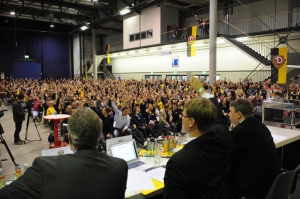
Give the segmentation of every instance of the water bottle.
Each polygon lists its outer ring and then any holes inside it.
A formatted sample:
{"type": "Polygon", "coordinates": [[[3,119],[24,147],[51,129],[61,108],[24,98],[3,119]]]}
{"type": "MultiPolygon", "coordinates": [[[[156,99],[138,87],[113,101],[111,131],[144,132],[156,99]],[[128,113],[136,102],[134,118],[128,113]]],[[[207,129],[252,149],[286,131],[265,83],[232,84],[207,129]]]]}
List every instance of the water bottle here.
{"type": "Polygon", "coordinates": [[[173,139],[171,139],[173,138],[169,139],[169,151],[168,156],[170,157],[174,154],[173,145],[173,139]]]}
{"type": "Polygon", "coordinates": [[[147,142],[146,153],[146,157],[151,157],[151,152],[152,154],[151,150],[152,152],[151,147],[151,143],[149,138],[147,138],[147,142]]]}
{"type": "Polygon", "coordinates": [[[1,167],[0,170],[0,189],[4,187],[6,183],[5,180],[5,176],[3,175],[3,171],[1,167]]]}
{"type": "Polygon", "coordinates": [[[155,138],[154,143],[153,150],[154,148],[154,160],[156,164],[160,163],[160,160],[159,147],[157,143],[157,138],[155,138]]]}
{"type": "Polygon", "coordinates": [[[16,164],[15,169],[15,176],[14,180],[16,180],[21,177],[22,173],[21,169],[19,165],[20,164],[16,164]]]}
{"type": "Polygon", "coordinates": [[[169,151],[169,142],[168,144],[167,136],[165,136],[164,139],[164,153],[168,153],[169,151]]]}
{"type": "Polygon", "coordinates": [[[24,173],[25,173],[29,166],[26,162],[24,165],[24,173]]]}

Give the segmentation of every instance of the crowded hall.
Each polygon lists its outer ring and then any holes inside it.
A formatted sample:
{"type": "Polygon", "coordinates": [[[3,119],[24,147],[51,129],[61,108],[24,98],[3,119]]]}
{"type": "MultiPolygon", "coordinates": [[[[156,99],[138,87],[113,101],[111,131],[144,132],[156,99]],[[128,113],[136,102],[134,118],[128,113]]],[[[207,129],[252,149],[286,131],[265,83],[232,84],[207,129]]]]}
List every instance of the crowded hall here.
{"type": "Polygon", "coordinates": [[[0,119],[0,199],[62,198],[67,199],[97,198],[112,199],[300,199],[300,194],[300,82],[300,2],[296,0],[281,1],[271,0],[209,0],[145,0],[101,0],[22,1],[13,0],[0,3],[0,119]]]}

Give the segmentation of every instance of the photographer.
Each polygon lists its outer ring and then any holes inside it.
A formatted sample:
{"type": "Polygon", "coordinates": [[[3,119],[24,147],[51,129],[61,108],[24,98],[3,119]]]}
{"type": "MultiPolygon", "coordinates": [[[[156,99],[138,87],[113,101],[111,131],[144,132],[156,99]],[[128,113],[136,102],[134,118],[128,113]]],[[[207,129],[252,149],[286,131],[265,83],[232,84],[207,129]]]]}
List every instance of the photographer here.
{"type": "Polygon", "coordinates": [[[20,93],[17,98],[13,105],[13,117],[15,124],[14,140],[14,144],[16,145],[20,145],[24,144],[24,141],[20,139],[19,133],[21,132],[22,124],[25,119],[25,114],[26,114],[24,109],[22,105],[22,102],[24,98],[24,94],[22,93],[20,93]]]}

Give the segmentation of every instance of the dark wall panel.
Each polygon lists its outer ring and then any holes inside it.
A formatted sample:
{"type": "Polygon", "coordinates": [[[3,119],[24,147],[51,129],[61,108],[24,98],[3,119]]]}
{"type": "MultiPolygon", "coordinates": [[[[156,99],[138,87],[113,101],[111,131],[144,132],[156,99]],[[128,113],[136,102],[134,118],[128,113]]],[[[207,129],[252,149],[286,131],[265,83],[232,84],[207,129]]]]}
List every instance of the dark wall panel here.
{"type": "Polygon", "coordinates": [[[39,62],[18,61],[13,61],[13,69],[11,75],[14,78],[28,78],[41,79],[41,74],[42,70],[41,67],[41,63],[39,62]]]}
{"type": "Polygon", "coordinates": [[[42,78],[49,78],[51,77],[55,79],[62,78],[70,78],[70,64],[69,35],[64,35],[54,34],[38,32],[20,31],[8,30],[4,30],[0,29],[0,71],[9,71],[12,75],[13,71],[13,61],[16,60],[24,59],[24,55],[29,55],[31,59],[40,61],[42,66],[42,78]]]}

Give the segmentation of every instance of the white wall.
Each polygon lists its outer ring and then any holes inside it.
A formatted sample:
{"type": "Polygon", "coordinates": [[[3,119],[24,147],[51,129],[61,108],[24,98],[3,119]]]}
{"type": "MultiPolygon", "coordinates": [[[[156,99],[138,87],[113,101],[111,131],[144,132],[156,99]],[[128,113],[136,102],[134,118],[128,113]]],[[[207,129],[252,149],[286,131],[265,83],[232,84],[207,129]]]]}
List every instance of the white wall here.
{"type": "MultiPolygon", "coordinates": [[[[185,49],[180,52],[172,52],[172,55],[166,56],[159,56],[160,50],[156,54],[150,55],[146,55],[134,57],[134,55],[123,58],[113,57],[111,59],[113,74],[116,76],[120,75],[123,79],[132,78],[140,79],[142,77],[146,74],[151,74],[152,71],[156,74],[173,74],[174,71],[178,72],[178,74],[186,74],[186,71],[190,71],[193,74],[202,74],[202,71],[209,71],[209,49],[198,49],[196,53],[196,57],[187,57],[185,49]],[[179,56],[179,67],[172,67],[172,56],[179,56]]],[[[259,63],[233,47],[223,47],[217,49],[217,74],[221,75],[221,79],[225,77],[222,76],[223,72],[227,78],[233,78],[237,76],[242,77],[246,77],[259,63]],[[229,71],[233,71],[232,73],[229,71]]]]}
{"type": "Polygon", "coordinates": [[[155,6],[141,11],[140,15],[136,14],[131,15],[123,18],[123,48],[126,49],[134,48],[144,46],[158,44],[160,44],[160,38],[161,30],[160,26],[161,22],[160,7],[155,6]],[[152,29],[152,38],[148,38],[140,40],[130,42],[129,39],[129,35],[132,34],[141,32],[147,30],[149,30],[152,29]]]}
{"type": "Polygon", "coordinates": [[[141,31],[144,31],[152,29],[152,38],[148,38],[144,39],[141,40],[141,46],[144,46],[156,44],[160,44],[161,40],[160,41],[161,27],[161,8],[159,7],[153,7],[141,11],[141,31]]]}
{"type": "Polygon", "coordinates": [[[123,18],[123,49],[127,49],[131,48],[140,47],[140,40],[138,41],[134,41],[130,42],[129,39],[129,35],[131,34],[140,32],[140,17],[138,14],[134,14],[123,18]]]}

